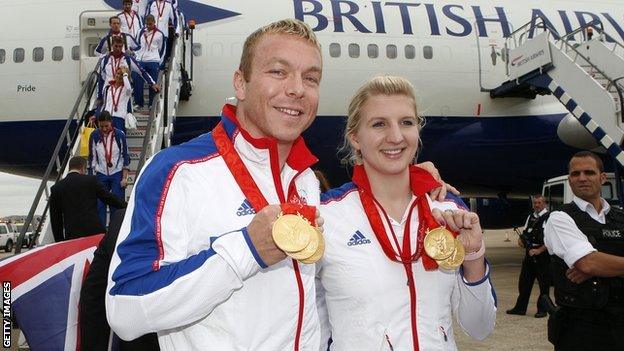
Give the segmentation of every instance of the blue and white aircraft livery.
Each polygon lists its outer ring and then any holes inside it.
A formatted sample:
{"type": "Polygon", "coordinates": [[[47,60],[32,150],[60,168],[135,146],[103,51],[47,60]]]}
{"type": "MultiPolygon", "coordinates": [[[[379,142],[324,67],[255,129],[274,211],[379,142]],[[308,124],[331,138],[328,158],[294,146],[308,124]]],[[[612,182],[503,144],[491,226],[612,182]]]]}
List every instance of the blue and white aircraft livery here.
{"type": "MultiPolygon", "coordinates": [[[[322,43],[324,66],[318,117],[305,136],[310,147],[321,160],[319,167],[327,172],[336,185],[346,179],[346,172],[340,168],[336,151],[341,138],[348,101],[359,85],[374,75],[388,73],[407,77],[417,89],[419,114],[427,117],[420,159],[433,161],[447,180],[461,188],[466,195],[525,194],[539,191],[543,180],[563,173],[569,156],[581,147],[596,145],[554,97],[491,99],[487,91],[508,80],[502,55],[503,38],[538,14],[561,35],[594,20],[601,20],[609,40],[624,41],[624,4],[621,0],[579,1],[444,0],[439,1],[253,0],[178,0],[180,9],[198,24],[194,34],[193,95],[189,102],[181,101],[172,142],[178,143],[205,132],[213,125],[223,103],[233,95],[232,76],[239,61],[244,38],[255,29],[277,19],[292,17],[305,21],[314,29],[322,43]]],[[[120,9],[121,1],[113,0],[15,1],[1,0],[0,29],[0,171],[41,176],[81,86],[80,62],[91,55],[86,45],[79,46],[79,14],[84,11],[120,9]]]]}

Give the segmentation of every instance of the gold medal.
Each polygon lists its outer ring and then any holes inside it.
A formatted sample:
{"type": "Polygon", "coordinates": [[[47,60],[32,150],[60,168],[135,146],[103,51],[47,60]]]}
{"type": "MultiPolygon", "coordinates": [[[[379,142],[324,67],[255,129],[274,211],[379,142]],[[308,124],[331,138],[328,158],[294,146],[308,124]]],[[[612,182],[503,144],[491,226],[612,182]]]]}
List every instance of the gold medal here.
{"type": "Polygon", "coordinates": [[[311,239],[310,236],[311,231],[305,227],[311,227],[311,225],[304,217],[299,214],[295,215],[279,215],[272,227],[272,236],[275,243],[280,249],[286,252],[298,252],[304,249],[309,244],[311,239]]]}
{"type": "Polygon", "coordinates": [[[427,255],[436,260],[443,260],[451,256],[455,248],[455,239],[450,231],[443,227],[439,227],[429,231],[428,231],[424,239],[424,247],[427,255]]]}
{"type": "Polygon", "coordinates": [[[443,260],[435,261],[438,263],[439,267],[444,269],[451,270],[455,270],[463,263],[465,255],[465,250],[462,243],[457,239],[455,239],[455,249],[451,255],[447,258],[443,260]]]}
{"type": "Polygon", "coordinates": [[[307,259],[313,256],[317,252],[319,245],[321,239],[322,241],[322,237],[318,231],[314,227],[310,225],[304,230],[309,231],[310,239],[309,243],[303,250],[296,252],[286,252],[286,254],[293,258],[297,260],[302,260],[307,259]]]}
{"type": "Polygon", "coordinates": [[[322,257],[324,253],[325,245],[323,234],[316,228],[314,228],[318,238],[318,244],[316,252],[311,256],[308,258],[299,261],[305,264],[312,264],[316,262],[322,257]]]}

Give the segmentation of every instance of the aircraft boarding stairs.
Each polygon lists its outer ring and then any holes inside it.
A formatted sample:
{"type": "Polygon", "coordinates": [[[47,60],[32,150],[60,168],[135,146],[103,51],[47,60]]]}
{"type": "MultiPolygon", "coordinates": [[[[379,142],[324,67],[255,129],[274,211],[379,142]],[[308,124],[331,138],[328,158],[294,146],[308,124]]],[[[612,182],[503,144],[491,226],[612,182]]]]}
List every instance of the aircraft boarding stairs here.
{"type": "MultiPolygon", "coordinates": [[[[170,136],[173,131],[173,125],[177,112],[183,85],[190,89],[190,80],[183,80],[183,74],[191,57],[187,57],[192,41],[192,28],[183,28],[180,37],[175,39],[172,48],[172,52],[164,70],[160,72],[158,80],[160,91],[155,95],[153,103],[148,109],[133,112],[137,120],[137,130],[126,130],[127,141],[130,160],[128,185],[126,188],[125,199],[128,200],[138,174],[147,160],[161,149],[170,146],[170,136]]],[[[50,222],[48,217],[49,209],[49,199],[51,182],[60,180],[67,174],[69,159],[80,153],[80,136],[84,128],[85,114],[95,106],[99,60],[84,82],[82,88],[58,141],[26,220],[24,228],[28,228],[38,207],[44,206],[44,210],[36,232],[41,234],[34,240],[39,245],[54,242],[50,222]]],[[[25,231],[17,238],[16,253],[20,252],[25,231]]],[[[179,25],[184,26],[184,16],[180,13],[179,25]]],[[[146,83],[144,93],[147,102],[149,87],[146,83]]]]}
{"type": "Polygon", "coordinates": [[[505,49],[507,53],[506,72],[510,80],[489,92],[492,98],[515,97],[533,98],[537,95],[553,94],[565,107],[597,140],[617,162],[620,166],[624,166],[624,153],[622,149],[624,134],[624,122],[622,114],[622,92],[624,88],[624,46],[607,35],[599,22],[592,22],[560,38],[554,29],[548,27],[540,17],[536,16],[527,24],[512,33],[506,38],[505,49]],[[586,34],[591,31],[595,32],[593,37],[586,34]],[[532,33],[538,33],[534,37],[530,38],[532,33]]]}

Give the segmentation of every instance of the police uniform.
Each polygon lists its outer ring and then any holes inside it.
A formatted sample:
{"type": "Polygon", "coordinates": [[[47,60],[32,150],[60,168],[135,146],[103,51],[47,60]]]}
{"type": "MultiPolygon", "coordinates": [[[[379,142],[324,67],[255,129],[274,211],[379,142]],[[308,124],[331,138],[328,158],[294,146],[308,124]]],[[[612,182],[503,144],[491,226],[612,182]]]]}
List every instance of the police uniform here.
{"type": "Polygon", "coordinates": [[[613,208],[602,198],[602,212],[597,212],[593,205],[575,196],[572,203],[564,205],[561,210],[553,212],[545,227],[545,243],[551,255],[553,280],[556,304],[560,307],[559,311],[549,318],[549,339],[555,344],[555,350],[565,351],[570,350],[624,350],[624,279],[620,277],[607,278],[593,277],[580,284],[572,283],[565,275],[568,268],[573,266],[579,259],[595,251],[618,256],[624,256],[624,211],[618,208],[613,208]]]}
{"type": "MultiPolygon", "coordinates": [[[[550,260],[547,250],[538,255],[530,256],[529,250],[541,247],[544,243],[543,227],[549,216],[548,211],[544,209],[538,213],[531,213],[528,217],[521,238],[525,247],[525,253],[519,278],[518,287],[519,294],[515,306],[511,309],[521,313],[526,313],[533,286],[536,278],[538,282],[540,290],[540,295],[549,294],[550,278],[549,266],[550,260]]],[[[546,308],[538,299],[537,306],[538,313],[546,313],[546,308]]]]}

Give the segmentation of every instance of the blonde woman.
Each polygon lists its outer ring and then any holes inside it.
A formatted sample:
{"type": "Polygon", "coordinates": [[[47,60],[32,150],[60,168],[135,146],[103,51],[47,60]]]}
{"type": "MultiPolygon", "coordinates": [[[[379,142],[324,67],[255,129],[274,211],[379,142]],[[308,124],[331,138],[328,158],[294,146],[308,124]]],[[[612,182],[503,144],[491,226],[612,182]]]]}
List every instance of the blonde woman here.
{"type": "Polygon", "coordinates": [[[350,103],[344,146],[350,151],[349,160],[354,164],[353,181],[322,195],[321,215],[325,218],[324,232],[326,251],[317,268],[319,280],[319,294],[324,297],[320,304],[324,348],[328,337],[332,339],[330,350],[456,350],[451,317],[455,315],[461,327],[474,338],[483,339],[491,333],[495,322],[496,302],[493,288],[489,279],[489,267],[484,258],[485,248],[478,216],[464,209],[460,200],[440,202],[431,200],[427,192],[440,185],[428,173],[413,165],[418,148],[422,121],[417,112],[413,86],[402,77],[380,76],[370,80],[359,89],[350,103]],[[423,241],[428,230],[438,228],[441,224],[456,233],[466,252],[466,258],[458,268],[443,268],[425,252],[423,241]]]}

